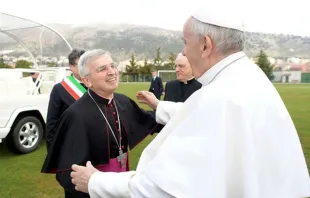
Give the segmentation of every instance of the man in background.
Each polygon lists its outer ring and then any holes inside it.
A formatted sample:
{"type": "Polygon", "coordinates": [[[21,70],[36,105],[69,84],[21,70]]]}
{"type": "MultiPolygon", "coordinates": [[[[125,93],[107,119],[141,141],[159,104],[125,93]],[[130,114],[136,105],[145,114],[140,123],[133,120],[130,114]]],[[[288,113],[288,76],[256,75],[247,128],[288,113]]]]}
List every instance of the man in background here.
{"type": "Polygon", "coordinates": [[[177,79],[167,82],[165,88],[165,93],[164,100],[166,101],[179,102],[183,102],[197,90],[201,88],[202,85],[194,78],[192,74],[192,70],[187,58],[180,53],[179,53],[175,61],[175,67],[176,75],[177,79]]]}
{"type": "MultiPolygon", "coordinates": [[[[175,61],[175,67],[176,75],[177,79],[175,80],[168,81],[166,84],[165,89],[164,101],[179,102],[184,102],[196,91],[202,87],[201,83],[200,83],[193,77],[192,73],[192,69],[190,65],[186,56],[182,55],[182,53],[179,53],[175,61]]],[[[160,132],[165,125],[159,124],[158,124],[155,130],[157,133],[160,132]]],[[[156,117],[155,114],[154,117],[156,117]]]]}
{"type": "MultiPolygon", "coordinates": [[[[31,77],[32,77],[32,79],[36,86],[37,88],[39,86],[39,80],[37,81],[37,78],[38,78],[39,74],[38,72],[32,72],[32,73],[30,73],[31,77]],[[36,83],[36,81],[38,82],[36,83]]],[[[38,92],[40,94],[42,93],[40,92],[40,88],[38,88],[38,92]]]]}
{"type": "Polygon", "coordinates": [[[80,81],[81,79],[78,69],[78,63],[80,56],[86,51],[82,50],[75,49],[68,55],[69,65],[70,69],[72,73],[72,75],[65,78],[62,82],[55,85],[54,86],[51,92],[50,97],[48,108],[46,126],[47,135],[46,139],[48,148],[51,144],[55,133],[55,129],[58,121],[63,112],[79,98],[83,92],[87,91],[86,90],[80,81]]]}
{"type": "Polygon", "coordinates": [[[164,94],[164,90],[162,80],[161,78],[157,76],[157,71],[152,71],[152,79],[151,84],[149,90],[150,92],[155,93],[153,94],[157,97],[156,98],[160,100],[161,95],[164,94]]]}

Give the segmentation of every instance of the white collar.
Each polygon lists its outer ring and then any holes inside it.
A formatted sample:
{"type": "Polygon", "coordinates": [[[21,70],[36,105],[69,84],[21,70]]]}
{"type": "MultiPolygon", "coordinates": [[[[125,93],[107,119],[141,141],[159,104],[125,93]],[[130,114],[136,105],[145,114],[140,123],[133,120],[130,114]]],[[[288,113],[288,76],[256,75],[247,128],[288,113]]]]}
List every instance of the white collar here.
{"type": "Polygon", "coordinates": [[[188,81],[190,81],[195,77],[191,77],[191,78],[181,83],[185,84],[188,84],[188,81]]]}
{"type": "Polygon", "coordinates": [[[232,54],[220,61],[216,64],[213,66],[199,78],[196,80],[199,82],[204,86],[210,83],[217,74],[229,64],[241,58],[246,56],[247,55],[243,52],[242,51],[232,54]]]}
{"type": "Polygon", "coordinates": [[[107,100],[109,100],[108,104],[112,104],[111,103],[113,99],[113,97],[109,99],[107,100]]]}

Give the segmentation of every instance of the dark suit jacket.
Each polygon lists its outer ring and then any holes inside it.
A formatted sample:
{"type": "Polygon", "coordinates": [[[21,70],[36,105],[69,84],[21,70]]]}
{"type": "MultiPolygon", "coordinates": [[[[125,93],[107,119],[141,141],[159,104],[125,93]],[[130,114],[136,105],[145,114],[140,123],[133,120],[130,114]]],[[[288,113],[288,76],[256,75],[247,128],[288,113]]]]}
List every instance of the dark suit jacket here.
{"type": "Polygon", "coordinates": [[[165,101],[180,102],[184,102],[196,91],[201,88],[202,85],[196,80],[195,79],[191,79],[193,80],[189,80],[186,85],[185,83],[178,81],[180,80],[173,80],[166,83],[165,90],[165,95],[164,99],[165,101]]]}
{"type": "MultiPolygon", "coordinates": [[[[32,77],[33,82],[35,83],[37,79],[37,78],[32,77]]],[[[39,95],[41,92],[40,91],[40,87],[38,90],[39,95]]],[[[37,87],[39,83],[39,80],[36,84],[37,87]]]]}
{"type": "Polygon", "coordinates": [[[54,136],[58,121],[64,111],[71,105],[76,101],[64,88],[60,83],[57,83],[53,88],[50,95],[50,100],[49,100],[47,116],[46,123],[46,136],[47,146],[48,148],[51,144],[54,136]]]}
{"type": "Polygon", "coordinates": [[[161,96],[164,91],[162,80],[161,78],[157,76],[154,81],[153,77],[151,83],[149,90],[149,92],[153,92],[156,97],[156,98],[160,99],[161,96]]]}

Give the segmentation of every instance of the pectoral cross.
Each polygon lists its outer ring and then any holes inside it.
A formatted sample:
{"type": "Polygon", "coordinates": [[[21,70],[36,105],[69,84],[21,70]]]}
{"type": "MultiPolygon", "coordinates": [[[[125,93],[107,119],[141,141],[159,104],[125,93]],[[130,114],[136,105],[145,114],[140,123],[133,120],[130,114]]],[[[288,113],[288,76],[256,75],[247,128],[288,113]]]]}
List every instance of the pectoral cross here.
{"type": "Polygon", "coordinates": [[[119,156],[117,158],[118,162],[122,163],[121,164],[121,168],[123,168],[125,164],[126,154],[125,152],[124,154],[122,150],[119,151],[119,156]]]}

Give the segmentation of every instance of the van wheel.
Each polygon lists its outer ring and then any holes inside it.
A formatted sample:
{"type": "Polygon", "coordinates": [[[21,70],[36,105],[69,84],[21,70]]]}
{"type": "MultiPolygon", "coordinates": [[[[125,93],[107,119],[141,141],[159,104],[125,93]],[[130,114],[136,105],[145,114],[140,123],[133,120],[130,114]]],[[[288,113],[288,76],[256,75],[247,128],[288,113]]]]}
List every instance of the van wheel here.
{"type": "Polygon", "coordinates": [[[24,154],[29,153],[37,149],[42,140],[43,136],[43,128],[41,123],[39,119],[35,117],[31,116],[27,116],[21,118],[14,124],[12,129],[8,136],[6,141],[8,147],[12,152],[20,154],[24,154]]]}

